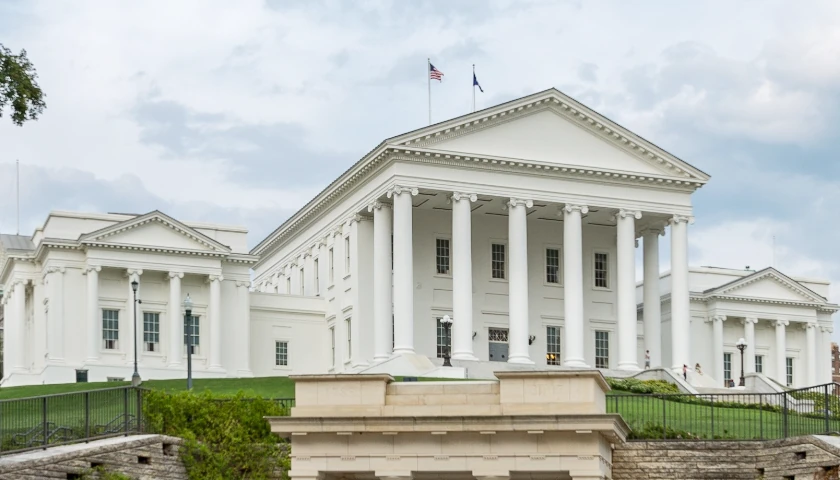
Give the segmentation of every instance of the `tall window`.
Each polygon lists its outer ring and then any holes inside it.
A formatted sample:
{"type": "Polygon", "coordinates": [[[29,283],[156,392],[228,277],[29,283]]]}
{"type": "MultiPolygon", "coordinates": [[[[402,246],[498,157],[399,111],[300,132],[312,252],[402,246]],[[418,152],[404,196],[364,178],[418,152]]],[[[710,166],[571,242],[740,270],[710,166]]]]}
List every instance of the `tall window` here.
{"type": "Polygon", "coordinates": [[[755,372],[758,373],[763,373],[763,356],[759,355],[755,355],[755,372]]]}
{"type": "Polygon", "coordinates": [[[723,357],[724,367],[724,378],[728,386],[728,381],[732,379],[732,353],[724,353],[724,359],[723,357]]]}
{"type": "Polygon", "coordinates": [[[193,314],[192,316],[185,318],[184,331],[184,345],[191,347],[191,354],[198,354],[200,349],[200,317],[193,314]]]}
{"type": "Polygon", "coordinates": [[[305,295],[305,271],[303,267],[301,267],[299,273],[299,294],[301,295],[305,295]]]}
{"type": "Polygon", "coordinates": [[[330,328],[331,353],[331,360],[330,364],[333,368],[335,367],[336,359],[335,351],[336,343],[335,332],[335,328],[334,326],[330,328]]]}
{"type": "Polygon", "coordinates": [[[794,366],[794,359],[790,357],[786,357],[786,383],[788,387],[793,386],[794,366]]]}
{"type": "Polygon", "coordinates": [[[321,292],[320,285],[319,258],[318,260],[317,257],[314,261],[315,289],[315,295],[319,297],[321,292]]]}
{"type": "Polygon", "coordinates": [[[436,241],[436,266],[437,274],[450,274],[450,239],[442,239],[438,238],[436,241]]]}
{"type": "Polygon", "coordinates": [[[437,358],[443,358],[451,344],[451,330],[449,336],[447,333],[442,322],[442,318],[436,318],[436,336],[437,354],[437,358]]]}
{"type": "Polygon", "coordinates": [[[492,278],[497,279],[506,279],[505,264],[505,244],[491,244],[491,266],[492,278]]]}
{"type": "Polygon", "coordinates": [[[327,276],[331,286],[334,282],[334,250],[331,246],[328,253],[328,267],[329,271],[327,276]]]}
{"type": "Polygon", "coordinates": [[[607,253],[594,253],[594,271],[595,287],[602,288],[609,288],[608,255],[607,253]]]}
{"type": "Polygon", "coordinates": [[[345,274],[350,274],[351,270],[350,262],[351,260],[351,250],[350,246],[351,244],[349,236],[344,238],[345,258],[345,274]]]}
{"type": "Polygon", "coordinates": [[[103,349],[114,350],[119,348],[118,340],[119,340],[119,310],[102,310],[102,329],[103,349]]]}
{"type": "Polygon", "coordinates": [[[284,341],[275,341],[275,366],[288,366],[288,342],[284,341]]]}
{"type": "Polygon", "coordinates": [[[562,363],[561,359],[560,330],[557,326],[546,326],[546,360],[548,365],[561,365],[562,363]]]}
{"type": "Polygon", "coordinates": [[[560,260],[559,249],[553,248],[546,248],[546,282],[552,284],[560,284],[560,260]]]}
{"type": "Polygon", "coordinates": [[[352,323],[351,318],[345,319],[346,336],[347,340],[346,349],[346,360],[350,361],[352,357],[352,323]]]}
{"type": "Polygon", "coordinates": [[[609,369],[609,332],[605,331],[595,331],[595,364],[596,368],[609,369]]]}
{"type": "Polygon", "coordinates": [[[160,334],[159,325],[159,313],[144,312],[143,317],[144,333],[143,331],[144,339],[144,347],[146,352],[154,352],[159,351],[160,334]]]}

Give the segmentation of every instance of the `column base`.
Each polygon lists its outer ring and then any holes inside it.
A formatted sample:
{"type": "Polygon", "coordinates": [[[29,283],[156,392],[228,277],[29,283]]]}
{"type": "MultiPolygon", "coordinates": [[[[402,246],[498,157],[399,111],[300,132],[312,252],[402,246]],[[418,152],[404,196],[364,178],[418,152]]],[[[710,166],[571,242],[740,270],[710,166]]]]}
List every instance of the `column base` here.
{"type": "Polygon", "coordinates": [[[378,354],[374,356],[373,361],[375,363],[377,363],[385,361],[391,358],[392,358],[392,354],[378,354]]]}
{"type": "Polygon", "coordinates": [[[415,354],[415,350],[413,348],[405,347],[396,347],[393,352],[393,355],[410,354],[415,354]]]}
{"type": "Polygon", "coordinates": [[[585,368],[591,368],[583,359],[566,359],[563,363],[562,367],[585,368]]]}
{"type": "Polygon", "coordinates": [[[471,352],[453,352],[451,359],[453,360],[474,361],[478,361],[478,358],[471,352]]]}
{"type": "Polygon", "coordinates": [[[528,357],[524,357],[520,356],[516,357],[510,356],[507,362],[507,363],[516,364],[520,364],[533,365],[535,362],[528,357]]]}

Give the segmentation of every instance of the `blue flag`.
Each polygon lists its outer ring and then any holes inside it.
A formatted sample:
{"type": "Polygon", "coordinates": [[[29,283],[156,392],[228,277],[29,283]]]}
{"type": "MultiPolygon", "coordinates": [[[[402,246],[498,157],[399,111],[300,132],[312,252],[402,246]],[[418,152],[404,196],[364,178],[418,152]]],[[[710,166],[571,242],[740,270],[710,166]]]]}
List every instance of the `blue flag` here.
{"type": "Polygon", "coordinates": [[[473,86],[478,86],[479,90],[483,93],[483,89],[482,88],[478,82],[475,74],[474,72],[473,79],[473,86]]]}

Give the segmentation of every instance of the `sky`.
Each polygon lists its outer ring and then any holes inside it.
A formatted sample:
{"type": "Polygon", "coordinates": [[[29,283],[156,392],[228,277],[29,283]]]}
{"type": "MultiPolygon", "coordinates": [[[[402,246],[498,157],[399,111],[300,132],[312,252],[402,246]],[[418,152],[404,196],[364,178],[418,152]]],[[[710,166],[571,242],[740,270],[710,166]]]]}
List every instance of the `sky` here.
{"type": "MultiPolygon", "coordinates": [[[[772,264],[789,275],[831,279],[833,301],[840,301],[840,134],[840,3],[835,0],[675,2],[671,0],[513,1],[211,1],[145,2],[0,0],[0,43],[15,51],[25,48],[36,67],[48,106],[41,119],[17,128],[6,116],[0,119],[0,233],[16,233],[14,160],[21,160],[21,233],[30,234],[50,210],[140,213],[158,209],[179,219],[243,225],[249,228],[251,247],[383,139],[427,125],[426,58],[445,74],[443,82],[432,85],[433,122],[441,121],[470,112],[472,64],[484,91],[475,97],[479,109],[552,87],[557,88],[713,176],[693,197],[696,221],[690,231],[690,264],[759,269],[772,264]]],[[[667,269],[667,239],[663,243],[663,267],[667,269]]]]}

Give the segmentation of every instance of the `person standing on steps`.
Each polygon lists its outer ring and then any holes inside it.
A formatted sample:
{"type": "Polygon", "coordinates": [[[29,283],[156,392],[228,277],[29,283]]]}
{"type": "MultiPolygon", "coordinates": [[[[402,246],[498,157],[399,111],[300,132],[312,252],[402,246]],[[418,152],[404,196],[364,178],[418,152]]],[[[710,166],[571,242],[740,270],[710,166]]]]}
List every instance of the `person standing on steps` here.
{"type": "Polygon", "coordinates": [[[649,369],[650,367],[650,351],[648,350],[646,350],[645,355],[645,369],[649,369]]]}
{"type": "Polygon", "coordinates": [[[686,364],[684,364],[683,367],[683,373],[684,379],[687,383],[687,370],[688,368],[686,364]]]}

